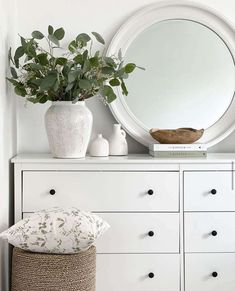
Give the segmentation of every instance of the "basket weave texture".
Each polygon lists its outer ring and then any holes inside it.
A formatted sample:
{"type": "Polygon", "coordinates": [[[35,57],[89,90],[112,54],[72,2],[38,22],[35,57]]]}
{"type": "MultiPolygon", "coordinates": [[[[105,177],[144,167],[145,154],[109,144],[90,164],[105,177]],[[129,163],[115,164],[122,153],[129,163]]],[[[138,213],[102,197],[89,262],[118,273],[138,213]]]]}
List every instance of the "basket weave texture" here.
{"type": "Polygon", "coordinates": [[[86,251],[81,253],[69,255],[44,254],[40,253],[35,253],[24,251],[18,248],[14,248],[12,260],[12,286],[11,291],[76,291],[95,291],[96,259],[96,248],[93,246],[86,251]]]}

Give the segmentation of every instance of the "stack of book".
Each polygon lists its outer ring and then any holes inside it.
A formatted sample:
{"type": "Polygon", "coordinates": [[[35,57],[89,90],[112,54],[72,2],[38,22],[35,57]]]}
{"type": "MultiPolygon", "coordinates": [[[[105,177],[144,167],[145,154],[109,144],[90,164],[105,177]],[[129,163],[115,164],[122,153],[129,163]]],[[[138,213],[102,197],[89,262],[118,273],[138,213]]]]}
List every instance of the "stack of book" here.
{"type": "Polygon", "coordinates": [[[197,143],[193,144],[150,144],[149,147],[149,154],[154,157],[165,158],[181,158],[188,157],[192,158],[205,157],[207,156],[207,149],[206,145],[197,143]]]}

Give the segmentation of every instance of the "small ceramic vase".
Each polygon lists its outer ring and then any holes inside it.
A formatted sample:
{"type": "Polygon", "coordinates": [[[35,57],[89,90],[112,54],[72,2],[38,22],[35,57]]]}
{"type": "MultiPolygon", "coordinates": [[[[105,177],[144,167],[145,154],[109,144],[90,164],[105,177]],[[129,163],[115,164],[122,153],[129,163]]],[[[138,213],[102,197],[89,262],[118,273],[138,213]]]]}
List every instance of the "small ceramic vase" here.
{"type": "Polygon", "coordinates": [[[109,142],[105,139],[103,138],[102,134],[98,134],[95,140],[91,143],[89,152],[91,156],[100,157],[107,157],[109,154],[109,142]]]}
{"type": "Polygon", "coordinates": [[[122,129],[120,124],[114,124],[113,127],[113,132],[110,137],[109,140],[109,154],[113,156],[120,156],[127,155],[128,153],[128,147],[126,139],[126,134],[124,130],[122,129]]]}

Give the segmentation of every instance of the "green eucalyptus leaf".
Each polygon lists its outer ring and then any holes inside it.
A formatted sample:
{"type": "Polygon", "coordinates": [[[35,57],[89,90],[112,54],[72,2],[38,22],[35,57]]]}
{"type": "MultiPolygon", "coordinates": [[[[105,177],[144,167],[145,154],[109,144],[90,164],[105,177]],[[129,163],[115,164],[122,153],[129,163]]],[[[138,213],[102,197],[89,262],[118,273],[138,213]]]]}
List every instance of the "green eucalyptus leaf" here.
{"type": "Polygon", "coordinates": [[[75,97],[75,100],[74,98],[73,103],[76,103],[78,101],[79,97],[78,97],[80,93],[80,89],[76,89],[74,90],[73,91],[73,97],[75,97]]]}
{"type": "Polygon", "coordinates": [[[83,33],[79,34],[76,38],[76,41],[81,43],[85,44],[91,40],[91,39],[89,35],[85,33],[83,33]]]}
{"type": "Polygon", "coordinates": [[[39,99],[34,97],[29,97],[26,99],[34,104],[39,103],[39,99]]]}
{"type": "Polygon", "coordinates": [[[89,61],[92,67],[98,67],[99,65],[99,61],[98,57],[93,57],[89,59],[89,61]]]}
{"type": "Polygon", "coordinates": [[[115,76],[121,78],[122,78],[125,73],[125,68],[123,68],[119,69],[119,70],[115,72],[115,76]]]}
{"type": "Polygon", "coordinates": [[[71,41],[68,47],[69,51],[71,51],[73,53],[77,50],[78,46],[75,40],[74,40],[72,41],[71,41]]]}
{"type": "Polygon", "coordinates": [[[83,71],[84,73],[88,72],[91,68],[91,65],[89,60],[87,60],[89,59],[85,60],[83,67],[83,71]]]}
{"type": "Polygon", "coordinates": [[[65,64],[62,70],[62,73],[66,79],[70,71],[69,65],[68,67],[67,63],[66,66],[65,64]]]}
{"type": "Polygon", "coordinates": [[[15,93],[20,96],[25,97],[26,93],[27,94],[25,89],[21,84],[20,86],[16,86],[14,90],[15,93]]]}
{"type": "Polygon", "coordinates": [[[57,64],[62,66],[66,64],[67,63],[67,59],[63,57],[58,57],[60,58],[57,58],[55,63],[57,66],[57,64]]]}
{"type": "Polygon", "coordinates": [[[130,75],[124,72],[123,76],[122,74],[122,79],[128,79],[129,76],[130,75]]]}
{"type": "Polygon", "coordinates": [[[115,79],[111,79],[109,82],[110,85],[113,86],[119,86],[120,85],[120,81],[116,78],[115,79]]]}
{"type": "Polygon", "coordinates": [[[47,56],[50,58],[48,60],[49,66],[54,68],[56,58],[52,56],[47,56]]]}
{"type": "Polygon", "coordinates": [[[124,68],[125,72],[126,73],[132,73],[136,67],[137,66],[133,63],[128,63],[127,66],[126,64],[124,68]]]}
{"type": "Polygon", "coordinates": [[[65,91],[68,92],[73,88],[74,84],[75,83],[69,83],[66,88],[65,91]]]}
{"type": "Polygon", "coordinates": [[[106,84],[103,88],[102,93],[102,95],[106,97],[107,98],[107,102],[110,103],[115,100],[117,96],[116,95],[111,87],[107,85],[106,84]]]}
{"type": "Polygon", "coordinates": [[[32,79],[34,80],[30,80],[30,82],[38,86],[40,86],[42,82],[42,79],[32,79]]]}
{"type": "Polygon", "coordinates": [[[24,37],[20,36],[21,42],[21,44],[24,48],[27,44],[27,43],[24,37]]]}
{"type": "Polygon", "coordinates": [[[54,85],[53,89],[56,93],[58,91],[60,83],[58,80],[59,79],[57,79],[54,85]]]}
{"type": "Polygon", "coordinates": [[[83,57],[83,61],[85,62],[87,60],[88,56],[88,50],[85,50],[82,55],[83,57]]]}
{"type": "Polygon", "coordinates": [[[62,27],[56,30],[55,31],[53,35],[55,36],[57,40],[62,40],[64,38],[65,32],[63,28],[62,27]]]}
{"type": "Polygon", "coordinates": [[[77,63],[79,64],[83,64],[83,56],[81,54],[77,54],[79,55],[75,56],[73,60],[77,63]]]}
{"type": "Polygon", "coordinates": [[[102,74],[109,75],[113,74],[115,72],[113,68],[109,67],[102,67],[101,70],[102,74]]]}
{"type": "Polygon", "coordinates": [[[48,35],[48,39],[56,45],[59,46],[59,40],[53,35],[48,35]]]}
{"type": "Polygon", "coordinates": [[[21,85],[18,83],[20,82],[18,82],[15,80],[11,78],[6,78],[9,82],[15,86],[21,85]]]}
{"type": "Polygon", "coordinates": [[[25,51],[23,47],[24,46],[21,46],[17,48],[15,52],[14,59],[14,60],[18,60],[20,58],[24,55],[25,51]]]}
{"type": "Polygon", "coordinates": [[[107,65],[113,67],[114,69],[117,65],[114,60],[110,57],[104,57],[104,61],[105,61],[107,65]]]}
{"type": "Polygon", "coordinates": [[[13,64],[14,62],[12,56],[12,48],[10,47],[8,51],[8,60],[12,62],[13,64]]]}
{"type": "Polygon", "coordinates": [[[94,55],[95,58],[99,58],[100,54],[100,51],[96,51],[94,55]]]}
{"type": "Polygon", "coordinates": [[[10,67],[11,74],[14,79],[17,79],[18,77],[17,73],[15,69],[16,68],[10,67]]]}
{"type": "Polygon", "coordinates": [[[42,54],[38,54],[36,58],[36,60],[37,60],[39,64],[45,66],[49,64],[47,63],[49,63],[47,58],[48,56],[48,54],[46,53],[40,53],[42,54]]]}
{"type": "Polygon", "coordinates": [[[48,34],[51,35],[53,34],[54,30],[52,26],[50,24],[48,27],[48,34]]]}
{"type": "Polygon", "coordinates": [[[55,101],[53,96],[50,91],[48,91],[48,95],[46,95],[47,99],[47,101],[55,101]]]}
{"type": "Polygon", "coordinates": [[[68,74],[68,82],[71,83],[75,81],[78,75],[76,71],[70,71],[68,74]]]}
{"type": "Polygon", "coordinates": [[[37,53],[36,54],[36,50],[33,43],[31,42],[30,41],[27,45],[26,49],[25,47],[25,52],[29,59],[30,60],[32,58],[36,57],[37,53]]]}
{"type": "Polygon", "coordinates": [[[15,59],[14,62],[15,62],[15,66],[18,70],[19,66],[19,59],[15,59]]]}
{"type": "Polygon", "coordinates": [[[39,64],[31,63],[26,65],[28,66],[33,70],[43,70],[44,68],[45,67],[39,64]]]}
{"type": "Polygon", "coordinates": [[[54,85],[57,79],[57,75],[55,74],[50,74],[48,75],[42,79],[42,81],[40,85],[40,92],[48,90],[53,88],[54,85]]]}
{"type": "Polygon", "coordinates": [[[126,96],[128,95],[128,91],[126,87],[125,83],[122,79],[121,82],[122,93],[126,96]]]}
{"type": "Polygon", "coordinates": [[[31,35],[32,35],[33,38],[38,39],[39,39],[39,40],[44,38],[44,35],[39,31],[33,31],[31,35]]]}
{"type": "Polygon", "coordinates": [[[88,90],[92,88],[92,82],[90,82],[90,81],[85,79],[81,79],[80,81],[79,79],[79,87],[82,89],[88,90]]]}
{"type": "Polygon", "coordinates": [[[104,39],[103,38],[100,34],[96,32],[92,32],[92,33],[95,37],[97,41],[104,45],[105,43],[104,39]]]}
{"type": "Polygon", "coordinates": [[[122,69],[123,67],[124,61],[121,61],[118,66],[118,70],[122,69]]]}
{"type": "Polygon", "coordinates": [[[123,58],[122,53],[121,47],[118,52],[118,58],[121,62],[123,58]]]}
{"type": "Polygon", "coordinates": [[[39,99],[39,103],[42,104],[46,103],[48,99],[49,98],[45,95],[43,96],[39,99]]]}

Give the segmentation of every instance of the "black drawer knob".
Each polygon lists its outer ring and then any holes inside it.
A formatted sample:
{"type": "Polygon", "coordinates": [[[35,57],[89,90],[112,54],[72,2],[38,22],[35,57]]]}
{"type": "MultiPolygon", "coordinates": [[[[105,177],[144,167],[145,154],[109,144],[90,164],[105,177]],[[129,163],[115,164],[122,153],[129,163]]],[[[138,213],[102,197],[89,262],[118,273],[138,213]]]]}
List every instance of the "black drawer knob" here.
{"type": "Polygon", "coordinates": [[[212,277],[217,277],[218,275],[218,273],[216,272],[212,272],[212,277]]]}
{"type": "Polygon", "coordinates": [[[148,234],[148,236],[153,237],[154,235],[154,231],[149,231],[148,234]]]}
{"type": "Polygon", "coordinates": [[[147,195],[153,195],[154,193],[155,192],[151,189],[149,189],[147,193],[149,194],[147,195]]]}
{"type": "Polygon", "coordinates": [[[53,189],[52,189],[48,192],[52,195],[55,195],[56,191],[53,189]]]}
{"type": "Polygon", "coordinates": [[[211,192],[212,195],[215,195],[217,193],[216,189],[212,189],[211,192]]]}
{"type": "Polygon", "coordinates": [[[214,230],[211,232],[212,236],[217,236],[217,231],[214,230]]]}
{"type": "Polygon", "coordinates": [[[149,278],[154,278],[154,273],[150,272],[148,275],[149,278]]]}

